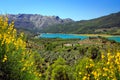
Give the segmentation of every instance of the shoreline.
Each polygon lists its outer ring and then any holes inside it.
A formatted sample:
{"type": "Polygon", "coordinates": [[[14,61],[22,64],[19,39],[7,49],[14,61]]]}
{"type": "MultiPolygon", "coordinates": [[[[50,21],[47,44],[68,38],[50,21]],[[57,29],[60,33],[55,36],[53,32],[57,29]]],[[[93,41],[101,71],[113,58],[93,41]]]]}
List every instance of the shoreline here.
{"type": "Polygon", "coordinates": [[[82,35],[92,37],[102,36],[103,37],[112,37],[116,35],[114,35],[102,34],[75,34],[78,35],[82,35]]]}
{"type": "MultiPolygon", "coordinates": [[[[94,37],[98,36],[107,37],[120,37],[120,35],[115,35],[105,34],[71,34],[73,35],[78,35],[85,36],[94,37]]],[[[70,34],[72,33],[44,33],[47,34],[70,34]]],[[[42,34],[42,33],[41,32],[41,34],[42,34]]]]}

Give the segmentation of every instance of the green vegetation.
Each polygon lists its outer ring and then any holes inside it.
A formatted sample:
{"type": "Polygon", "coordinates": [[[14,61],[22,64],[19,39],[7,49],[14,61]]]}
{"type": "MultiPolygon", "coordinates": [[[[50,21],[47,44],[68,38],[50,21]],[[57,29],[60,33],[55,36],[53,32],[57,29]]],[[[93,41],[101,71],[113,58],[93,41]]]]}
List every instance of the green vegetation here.
{"type": "Polygon", "coordinates": [[[0,80],[37,80],[41,78],[38,76],[42,74],[40,73],[38,73],[37,66],[35,65],[36,63],[36,58],[34,58],[37,54],[38,53],[31,51],[33,50],[27,49],[26,50],[26,46],[25,37],[23,33],[19,33],[21,34],[17,35],[16,29],[14,29],[14,22],[10,22],[12,23],[8,24],[8,19],[5,17],[0,16],[0,80]]]}
{"type": "Polygon", "coordinates": [[[43,38],[39,39],[31,37],[26,37],[23,33],[19,32],[17,33],[16,29],[14,29],[14,21],[9,24],[8,23],[8,19],[5,17],[0,17],[0,80],[119,80],[120,78],[120,43],[114,42],[115,41],[110,41],[104,38],[100,37],[96,37],[83,40],[75,39],[45,39],[43,38]]]}
{"type": "Polygon", "coordinates": [[[65,24],[60,24],[51,26],[43,29],[41,32],[52,33],[70,33],[85,34],[95,34],[93,33],[98,34],[110,34],[119,35],[120,33],[120,22],[119,24],[120,20],[120,11],[119,13],[115,13],[110,15],[98,18],[90,20],[85,20],[74,22],[69,23],[65,24]]]}

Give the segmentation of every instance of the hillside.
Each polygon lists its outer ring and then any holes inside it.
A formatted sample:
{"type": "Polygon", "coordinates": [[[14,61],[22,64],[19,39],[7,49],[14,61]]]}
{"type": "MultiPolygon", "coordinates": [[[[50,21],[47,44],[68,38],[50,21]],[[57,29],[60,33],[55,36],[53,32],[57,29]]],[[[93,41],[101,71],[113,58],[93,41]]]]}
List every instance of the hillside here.
{"type": "Polygon", "coordinates": [[[94,19],[88,20],[83,20],[75,22],[74,22],[63,24],[56,25],[48,27],[43,29],[42,32],[53,33],[80,33],[82,34],[86,33],[84,34],[89,33],[95,33],[110,34],[120,34],[120,12],[112,14],[109,15],[94,19]]]}

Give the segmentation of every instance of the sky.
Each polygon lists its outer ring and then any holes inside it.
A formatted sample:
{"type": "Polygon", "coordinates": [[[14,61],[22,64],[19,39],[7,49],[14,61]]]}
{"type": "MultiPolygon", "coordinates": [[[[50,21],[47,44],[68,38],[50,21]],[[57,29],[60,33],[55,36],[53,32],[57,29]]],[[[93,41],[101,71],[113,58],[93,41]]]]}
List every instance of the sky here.
{"type": "Polygon", "coordinates": [[[76,21],[81,20],[87,20],[99,17],[106,15],[108,15],[112,13],[120,12],[120,0],[1,0],[0,3],[0,14],[18,14],[22,13],[27,14],[40,14],[46,16],[59,16],[59,17],[64,19],[65,18],[70,18],[76,21]]]}

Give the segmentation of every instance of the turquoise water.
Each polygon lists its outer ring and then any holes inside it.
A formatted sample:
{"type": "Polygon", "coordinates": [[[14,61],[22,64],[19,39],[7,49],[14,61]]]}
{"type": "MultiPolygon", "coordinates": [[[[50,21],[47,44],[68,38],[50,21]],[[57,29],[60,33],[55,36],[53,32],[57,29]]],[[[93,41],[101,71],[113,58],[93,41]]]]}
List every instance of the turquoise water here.
{"type": "MultiPolygon", "coordinates": [[[[64,34],[54,33],[56,34],[49,33],[51,34],[45,33],[40,34],[38,37],[45,38],[56,38],[69,39],[81,39],[82,40],[88,38],[89,36],[78,35],[72,34],[64,34]]],[[[112,36],[107,38],[110,40],[115,40],[116,42],[120,42],[120,36],[112,36]]]]}
{"type": "Polygon", "coordinates": [[[116,42],[120,42],[120,36],[112,36],[107,38],[110,40],[115,40],[116,42]]]}
{"type": "Polygon", "coordinates": [[[43,33],[39,35],[39,37],[44,38],[56,38],[69,39],[81,39],[82,40],[88,38],[88,36],[77,35],[73,34],[57,34],[59,33],[55,34],[51,34],[43,33]]]}

